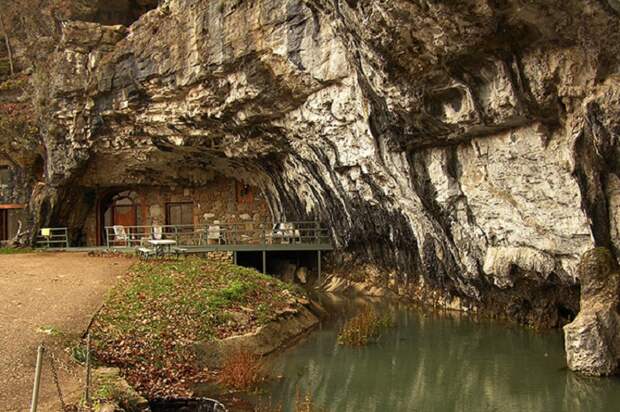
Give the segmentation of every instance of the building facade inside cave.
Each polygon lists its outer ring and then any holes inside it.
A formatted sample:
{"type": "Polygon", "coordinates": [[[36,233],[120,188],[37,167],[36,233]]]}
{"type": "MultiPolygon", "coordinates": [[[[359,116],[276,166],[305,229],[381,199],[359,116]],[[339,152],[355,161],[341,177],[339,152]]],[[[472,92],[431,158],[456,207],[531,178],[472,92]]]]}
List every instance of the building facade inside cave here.
{"type": "MultiPolygon", "coordinates": [[[[96,185],[79,186],[83,201],[78,204],[65,205],[67,220],[56,222],[54,226],[68,228],[72,246],[105,246],[107,233],[113,226],[124,226],[129,232],[131,227],[158,226],[175,226],[186,228],[193,226],[193,230],[200,231],[201,226],[205,228],[212,224],[238,223],[248,230],[271,225],[271,214],[267,203],[261,190],[242,181],[220,175],[214,174],[206,181],[202,181],[199,185],[187,186],[135,184],[127,185],[112,184],[108,185],[99,180],[96,185]]],[[[29,218],[27,189],[30,185],[25,182],[22,169],[6,161],[0,160],[0,243],[5,243],[14,238],[21,223],[25,227],[29,218]]]]}
{"type": "Polygon", "coordinates": [[[106,244],[106,227],[121,226],[127,228],[149,226],[177,226],[183,231],[192,226],[195,231],[213,224],[233,223],[242,225],[249,230],[259,226],[270,225],[271,217],[268,206],[261,191],[257,188],[238,180],[218,175],[205,185],[192,187],[162,186],[146,186],[103,188],[92,190],[91,196],[95,198],[94,206],[88,214],[81,233],[77,238],[77,244],[92,246],[106,244]]]}

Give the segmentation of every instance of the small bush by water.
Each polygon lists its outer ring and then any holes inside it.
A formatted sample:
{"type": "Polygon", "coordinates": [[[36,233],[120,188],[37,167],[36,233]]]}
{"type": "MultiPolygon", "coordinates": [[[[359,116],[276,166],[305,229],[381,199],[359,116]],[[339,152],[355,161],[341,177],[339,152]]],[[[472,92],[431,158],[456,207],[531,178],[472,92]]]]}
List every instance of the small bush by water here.
{"type": "Polygon", "coordinates": [[[240,390],[245,390],[254,389],[265,378],[262,372],[262,365],[260,357],[253,354],[247,350],[241,349],[228,353],[223,361],[223,365],[219,377],[220,382],[225,386],[231,389],[240,390]]]}
{"type": "Polygon", "coordinates": [[[188,258],[184,260],[140,262],[135,264],[111,292],[99,316],[95,322],[91,333],[97,358],[105,364],[120,367],[128,381],[143,394],[150,397],[169,396],[189,396],[191,384],[206,380],[208,371],[198,370],[192,345],[196,342],[202,342],[250,332],[275,317],[277,312],[297,304],[293,296],[300,293],[297,289],[269,276],[264,275],[254,270],[224,263],[195,258],[188,258]]]}
{"type": "Polygon", "coordinates": [[[342,345],[355,346],[363,346],[378,340],[383,330],[393,325],[393,319],[388,315],[379,315],[372,307],[366,307],[354,317],[346,321],[339,333],[338,338],[338,343],[342,345]]]}

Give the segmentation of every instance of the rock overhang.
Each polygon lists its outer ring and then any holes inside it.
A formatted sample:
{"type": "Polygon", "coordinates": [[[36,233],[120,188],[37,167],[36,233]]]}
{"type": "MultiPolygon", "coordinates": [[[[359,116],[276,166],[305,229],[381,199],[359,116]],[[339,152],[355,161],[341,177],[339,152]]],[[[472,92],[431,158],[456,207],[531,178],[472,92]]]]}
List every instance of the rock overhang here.
{"type": "Polygon", "coordinates": [[[577,256],[610,231],[594,199],[606,200],[613,191],[596,184],[598,178],[618,171],[612,160],[597,159],[599,141],[614,148],[616,99],[606,90],[614,88],[613,30],[618,18],[596,1],[588,1],[586,15],[574,2],[555,12],[543,0],[518,8],[517,1],[491,5],[484,1],[423,5],[404,1],[381,4],[363,1],[335,5],[326,1],[207,2],[170,0],[126,29],[90,26],[76,42],[67,36],[55,59],[61,70],[54,83],[58,137],[47,141],[48,157],[62,160],[47,164],[55,185],[68,184],[77,174],[92,179],[91,163],[120,164],[109,179],[144,181],[181,179],[179,169],[188,168],[188,181],[213,170],[260,180],[275,213],[292,218],[314,217],[331,223],[342,250],[400,273],[401,280],[425,277],[427,281],[478,298],[495,279],[483,270],[489,252],[503,247],[533,252],[516,254],[508,261],[527,271],[538,270],[538,257],[546,256],[541,282],[546,282],[550,265],[563,286],[572,287],[577,256]],[[591,99],[602,109],[597,112],[583,105],[591,99]]]}

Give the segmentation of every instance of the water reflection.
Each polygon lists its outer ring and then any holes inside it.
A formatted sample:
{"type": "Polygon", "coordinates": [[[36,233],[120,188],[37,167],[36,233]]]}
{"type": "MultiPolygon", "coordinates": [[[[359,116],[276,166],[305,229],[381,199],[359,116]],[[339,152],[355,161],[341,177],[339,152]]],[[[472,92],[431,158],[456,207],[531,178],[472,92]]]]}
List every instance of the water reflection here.
{"type": "MultiPolygon", "coordinates": [[[[378,344],[362,348],[340,347],[336,342],[338,322],[327,323],[305,341],[272,361],[273,372],[286,378],[272,383],[268,390],[272,405],[284,406],[284,411],[292,411],[295,399],[308,393],[320,410],[349,412],[383,411],[616,411],[620,402],[620,381],[616,379],[587,379],[568,372],[565,367],[562,338],[559,333],[541,335],[518,327],[509,327],[485,321],[475,322],[467,318],[429,315],[395,306],[381,308],[394,312],[399,326],[385,334],[378,344]]],[[[349,313],[352,309],[350,303],[340,302],[338,310],[349,313]]]]}

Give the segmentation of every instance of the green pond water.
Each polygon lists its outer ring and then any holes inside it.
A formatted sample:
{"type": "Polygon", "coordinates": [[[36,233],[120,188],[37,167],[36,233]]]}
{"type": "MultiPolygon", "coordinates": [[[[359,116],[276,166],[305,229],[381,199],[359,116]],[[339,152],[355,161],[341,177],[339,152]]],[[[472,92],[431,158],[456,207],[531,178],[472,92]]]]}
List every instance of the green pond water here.
{"type": "Polygon", "coordinates": [[[272,357],[269,363],[271,373],[282,378],[271,381],[259,398],[264,410],[295,411],[295,401],[308,396],[313,400],[314,410],[346,412],[386,411],[542,411],[620,411],[620,379],[583,378],[567,370],[563,350],[563,338],[559,331],[543,334],[490,321],[477,321],[467,317],[432,314],[399,306],[383,307],[379,310],[391,311],[396,320],[396,327],[386,332],[376,344],[360,348],[345,347],[336,343],[337,332],[344,319],[355,311],[356,303],[345,301],[331,306],[342,313],[336,320],[325,322],[301,343],[272,357]]]}

